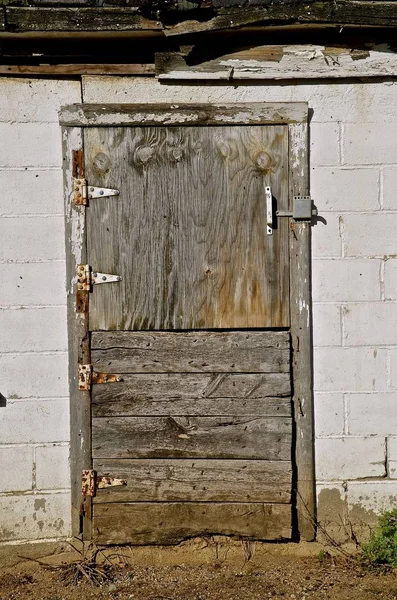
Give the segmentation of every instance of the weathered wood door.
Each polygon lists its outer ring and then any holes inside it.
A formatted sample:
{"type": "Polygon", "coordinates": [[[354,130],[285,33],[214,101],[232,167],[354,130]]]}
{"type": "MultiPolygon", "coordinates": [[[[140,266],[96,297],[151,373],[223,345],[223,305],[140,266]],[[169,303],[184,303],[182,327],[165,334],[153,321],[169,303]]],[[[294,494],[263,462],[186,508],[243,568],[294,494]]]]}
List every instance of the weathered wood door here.
{"type": "Polygon", "coordinates": [[[91,396],[91,436],[92,466],[102,483],[107,476],[125,483],[97,489],[92,502],[93,535],[99,543],[174,543],[188,537],[205,534],[224,534],[256,539],[291,538],[292,518],[293,427],[291,386],[289,219],[274,219],[272,234],[268,235],[265,187],[271,186],[274,210],[288,210],[290,193],[289,129],[287,124],[205,124],[152,124],[90,127],[84,128],[84,160],[87,185],[119,189],[119,196],[93,199],[85,212],[87,260],[93,271],[120,275],[121,281],[95,286],[89,304],[90,358],[94,375],[91,396]]]}

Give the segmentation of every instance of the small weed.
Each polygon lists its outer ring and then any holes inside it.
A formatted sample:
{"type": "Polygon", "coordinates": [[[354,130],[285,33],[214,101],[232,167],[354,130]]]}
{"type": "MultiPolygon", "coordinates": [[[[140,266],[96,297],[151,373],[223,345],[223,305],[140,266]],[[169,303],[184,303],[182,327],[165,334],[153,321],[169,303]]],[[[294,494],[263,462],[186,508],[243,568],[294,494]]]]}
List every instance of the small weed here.
{"type": "Polygon", "coordinates": [[[372,534],[369,542],[362,546],[363,556],[363,561],[372,566],[380,566],[397,567],[397,509],[384,513],[379,519],[378,525],[372,534]]]}
{"type": "Polygon", "coordinates": [[[318,554],[318,559],[321,564],[322,564],[331,558],[332,558],[330,553],[324,550],[320,550],[320,551],[318,554]]]}
{"type": "Polygon", "coordinates": [[[127,565],[125,558],[117,552],[112,554],[108,554],[96,546],[94,542],[91,542],[87,545],[81,544],[79,539],[79,547],[71,542],[67,542],[78,556],[76,560],[59,565],[50,565],[38,559],[34,559],[26,557],[21,557],[38,563],[46,569],[57,573],[59,581],[66,586],[71,585],[76,585],[81,582],[85,581],[95,586],[100,586],[113,580],[115,572],[118,567],[127,565]]]}

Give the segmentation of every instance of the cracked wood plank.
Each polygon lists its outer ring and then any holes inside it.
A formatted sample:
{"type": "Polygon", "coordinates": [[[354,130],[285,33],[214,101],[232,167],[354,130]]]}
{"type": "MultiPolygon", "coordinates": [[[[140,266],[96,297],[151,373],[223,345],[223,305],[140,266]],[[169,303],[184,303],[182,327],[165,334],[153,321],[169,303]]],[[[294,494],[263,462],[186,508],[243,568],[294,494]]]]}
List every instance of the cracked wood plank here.
{"type": "Polygon", "coordinates": [[[135,460],[95,459],[94,468],[98,474],[127,480],[127,485],[98,489],[93,503],[148,501],[181,501],[220,502],[224,501],[243,502],[266,502],[291,503],[292,467],[290,461],[234,460],[199,460],[147,459],[135,460]]]}
{"type": "Polygon", "coordinates": [[[397,72],[397,55],[389,47],[381,50],[371,49],[359,50],[351,48],[329,47],[314,45],[278,45],[276,46],[259,46],[229,53],[210,60],[200,60],[200,48],[195,49],[195,62],[191,65],[191,58],[180,53],[157,53],[156,58],[156,75],[161,80],[245,80],[276,80],[295,79],[369,77],[395,76],[397,72]]]}
{"type": "Polygon", "coordinates": [[[125,504],[113,503],[94,505],[94,514],[96,533],[96,544],[115,544],[130,543],[135,545],[158,544],[172,545],[190,537],[219,534],[261,540],[272,540],[289,539],[291,535],[291,506],[286,504],[242,503],[201,503],[197,502],[173,503],[151,503],[142,502],[125,504]]]}
{"type": "Polygon", "coordinates": [[[166,417],[117,417],[92,419],[92,449],[94,458],[225,458],[243,459],[290,460],[292,439],[292,419],[285,417],[266,417],[232,416],[222,417],[188,417],[184,416],[166,417]]]}
{"type": "Polygon", "coordinates": [[[123,381],[115,385],[94,385],[92,391],[92,417],[127,416],[135,416],[200,415],[204,416],[221,415],[291,416],[291,386],[289,373],[250,374],[203,374],[174,374],[128,374],[123,376],[123,381]]]}
{"type": "Polygon", "coordinates": [[[208,19],[179,21],[175,24],[166,26],[164,31],[167,36],[176,36],[209,31],[214,31],[261,25],[265,26],[271,24],[287,24],[308,23],[345,25],[392,26],[397,24],[397,5],[394,1],[350,0],[341,0],[337,2],[321,1],[304,3],[299,0],[286,3],[275,3],[264,6],[229,8],[219,8],[216,15],[208,19]]]}

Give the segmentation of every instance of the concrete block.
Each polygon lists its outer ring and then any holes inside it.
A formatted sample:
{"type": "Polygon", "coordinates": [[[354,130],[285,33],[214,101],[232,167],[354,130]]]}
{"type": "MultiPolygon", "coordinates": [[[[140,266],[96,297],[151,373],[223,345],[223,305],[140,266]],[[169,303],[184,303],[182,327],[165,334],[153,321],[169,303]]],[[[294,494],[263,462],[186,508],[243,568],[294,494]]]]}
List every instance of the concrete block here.
{"type": "Polygon", "coordinates": [[[344,401],[342,393],[316,393],[314,401],[315,413],[315,432],[316,436],[340,435],[338,436],[344,435],[344,401]]]}
{"type": "Polygon", "coordinates": [[[397,167],[385,167],[383,170],[383,191],[382,204],[384,209],[393,210],[397,210],[397,167]]]}
{"type": "Polygon", "coordinates": [[[53,263],[9,264],[6,263],[0,264],[0,279],[1,283],[0,300],[0,306],[21,306],[44,305],[66,305],[65,272],[65,263],[61,262],[55,262],[53,263]]]}
{"type": "Polygon", "coordinates": [[[397,260],[392,259],[385,261],[384,287],[385,297],[388,300],[397,300],[397,260]]]}
{"type": "MultiPolygon", "coordinates": [[[[1,375],[0,392],[7,400],[18,399],[35,398],[39,397],[44,398],[64,397],[68,396],[68,353],[58,353],[56,354],[0,354],[0,371],[1,375]]],[[[0,414],[6,411],[1,409],[0,414]]]]}
{"type": "Polygon", "coordinates": [[[396,256],[396,248],[395,233],[397,225],[397,213],[393,214],[379,212],[375,214],[361,214],[353,215],[351,214],[343,216],[343,244],[346,257],[372,257],[377,256],[381,257],[389,255],[396,256]]]}
{"type": "Polygon", "coordinates": [[[349,346],[362,346],[369,345],[374,346],[393,345],[397,345],[397,303],[393,302],[362,302],[364,303],[350,304],[346,305],[342,310],[344,322],[344,332],[345,344],[349,346]]]}
{"type": "Polygon", "coordinates": [[[390,384],[392,389],[397,390],[397,349],[391,349],[389,350],[390,362],[390,384]]]}
{"type": "Polygon", "coordinates": [[[310,162],[312,166],[325,165],[336,165],[340,164],[340,138],[339,125],[336,123],[312,123],[310,129],[310,162]]]}
{"type": "Polygon", "coordinates": [[[312,229],[312,256],[316,258],[325,257],[342,257],[342,242],[339,227],[339,216],[332,213],[326,213],[322,212],[321,216],[326,220],[326,224],[320,221],[318,221],[312,229]]]}
{"type": "Polygon", "coordinates": [[[35,451],[36,475],[36,488],[40,490],[46,490],[65,489],[70,488],[71,482],[69,458],[69,446],[61,446],[53,445],[44,447],[37,447],[35,451]]]}
{"type": "MultiPolygon", "coordinates": [[[[19,216],[14,218],[4,218],[0,219],[0,238],[2,241],[0,248],[0,261],[19,262],[24,262],[48,260],[64,260],[65,256],[64,225],[64,216],[34,217],[19,216]]],[[[48,194],[51,190],[46,190],[42,192],[48,194]]]]}
{"type": "Polygon", "coordinates": [[[391,436],[387,438],[388,454],[388,458],[389,476],[393,479],[397,479],[397,436],[391,436]]]}
{"type": "Polygon", "coordinates": [[[64,211],[63,204],[63,186],[62,171],[58,170],[7,170],[5,171],[0,171],[0,216],[32,214],[54,214],[63,215],[64,211]]]}
{"type": "Polygon", "coordinates": [[[80,83],[76,81],[49,79],[37,79],[3,78],[1,83],[0,106],[0,122],[50,122],[59,123],[58,110],[63,105],[81,102],[81,94],[80,83]]]}
{"type": "Polygon", "coordinates": [[[342,150],[343,164],[350,165],[373,165],[392,164],[397,162],[397,148],[395,142],[397,135],[397,122],[393,121],[386,123],[372,123],[360,122],[352,124],[347,124],[343,126],[343,143],[342,150]]]}
{"type": "Polygon", "coordinates": [[[39,123],[0,123],[0,168],[15,167],[56,167],[60,168],[62,165],[62,149],[61,128],[59,124],[53,123],[37,124],[39,123]]]}
{"type": "Polygon", "coordinates": [[[331,304],[313,304],[313,342],[314,346],[340,346],[342,341],[341,324],[341,313],[339,305],[331,304]]]}
{"type": "Polygon", "coordinates": [[[203,102],[290,102],[305,101],[313,111],[312,122],[357,122],[364,121],[388,122],[395,118],[394,103],[396,91],[395,83],[360,83],[348,84],[335,82],[330,86],[312,84],[302,85],[280,85],[240,86],[211,85],[199,87],[194,84],[181,85],[160,83],[151,78],[107,77],[83,76],[83,94],[84,102],[105,103],[140,103],[161,102],[169,103],[180,102],[188,103],[203,102]]]}
{"type": "Polygon", "coordinates": [[[0,496],[0,541],[18,541],[46,539],[59,539],[71,536],[71,501],[69,493],[28,495],[18,496],[0,496]]]}
{"type": "Polygon", "coordinates": [[[364,437],[358,438],[344,437],[342,438],[322,438],[316,440],[316,470],[317,478],[321,481],[327,482],[335,480],[339,481],[369,477],[382,477],[386,476],[385,464],[385,439],[380,437],[364,437]]]}
{"type": "Polygon", "coordinates": [[[334,302],[367,301],[380,300],[380,261],[376,260],[357,260],[337,259],[333,260],[317,259],[312,263],[313,279],[313,298],[314,302],[334,302]]]}
{"type": "Polygon", "coordinates": [[[356,481],[348,483],[347,499],[349,510],[358,509],[361,514],[363,510],[376,515],[379,515],[384,512],[397,508],[396,482],[388,480],[382,480],[378,481],[356,481]]]}
{"type": "Polygon", "coordinates": [[[319,210],[320,215],[325,211],[367,211],[379,209],[379,180],[380,178],[379,169],[363,168],[365,169],[352,169],[332,167],[313,167],[311,171],[310,190],[315,203],[319,210]]]}
{"type": "Polygon", "coordinates": [[[29,309],[0,309],[1,352],[17,352],[48,351],[67,351],[68,347],[67,342],[66,307],[55,307],[57,308],[29,309]]]}
{"type": "Polygon", "coordinates": [[[68,399],[61,399],[63,400],[27,401],[7,402],[6,407],[2,407],[0,413],[0,444],[9,444],[65,442],[69,441],[70,434],[69,417],[69,406],[68,399]]]}
{"type": "Polygon", "coordinates": [[[20,492],[32,490],[33,456],[33,447],[0,447],[0,460],[2,475],[0,481],[0,493],[11,492],[20,492]]]}
{"type": "Polygon", "coordinates": [[[348,429],[350,435],[390,435],[397,434],[397,393],[378,393],[374,394],[346,394],[348,429]]]}
{"type": "Polygon", "coordinates": [[[386,391],[387,385],[386,350],[366,348],[319,347],[314,350],[314,390],[322,392],[353,391],[386,391]]]}

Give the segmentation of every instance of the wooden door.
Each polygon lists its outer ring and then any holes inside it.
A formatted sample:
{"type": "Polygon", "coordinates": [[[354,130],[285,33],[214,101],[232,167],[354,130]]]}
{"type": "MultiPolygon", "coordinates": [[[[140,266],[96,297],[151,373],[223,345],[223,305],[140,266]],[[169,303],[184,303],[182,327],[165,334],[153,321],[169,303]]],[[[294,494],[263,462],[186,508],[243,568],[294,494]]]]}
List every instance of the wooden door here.
{"type": "Polygon", "coordinates": [[[293,514],[303,539],[313,539],[314,489],[312,427],[310,296],[310,223],[274,218],[272,235],[267,234],[265,186],[272,187],[273,210],[287,211],[293,195],[307,195],[306,104],[211,106],[114,106],[78,105],[62,109],[66,155],[75,159],[65,163],[67,226],[71,243],[68,264],[72,442],[72,502],[84,525],[84,533],[102,543],[173,543],[195,535],[223,534],[253,539],[283,539],[291,537],[293,514]],[[77,264],[88,263],[94,271],[119,275],[122,280],[79,292],[74,305],[77,264]],[[76,187],[72,176],[86,179],[89,185],[120,189],[120,196],[96,198],[86,207],[70,204],[76,187]],[[92,391],[78,391],[75,365],[77,361],[92,373],[92,391]],[[97,492],[86,489],[80,504],[81,471],[94,468],[97,492]]]}
{"type": "Polygon", "coordinates": [[[94,531],[102,543],[171,543],[198,534],[223,533],[265,539],[291,537],[292,434],[289,332],[265,329],[289,327],[289,270],[288,221],[280,221],[272,235],[267,235],[265,187],[270,185],[278,208],[288,208],[288,128],[284,126],[248,126],[91,128],[85,132],[86,179],[94,185],[120,189],[120,195],[91,203],[87,216],[88,263],[97,271],[120,274],[122,282],[98,286],[90,302],[91,360],[94,371],[120,375],[120,382],[94,386],[92,394],[92,464],[97,473],[126,480],[127,485],[98,490],[93,507],[94,531]]]}

